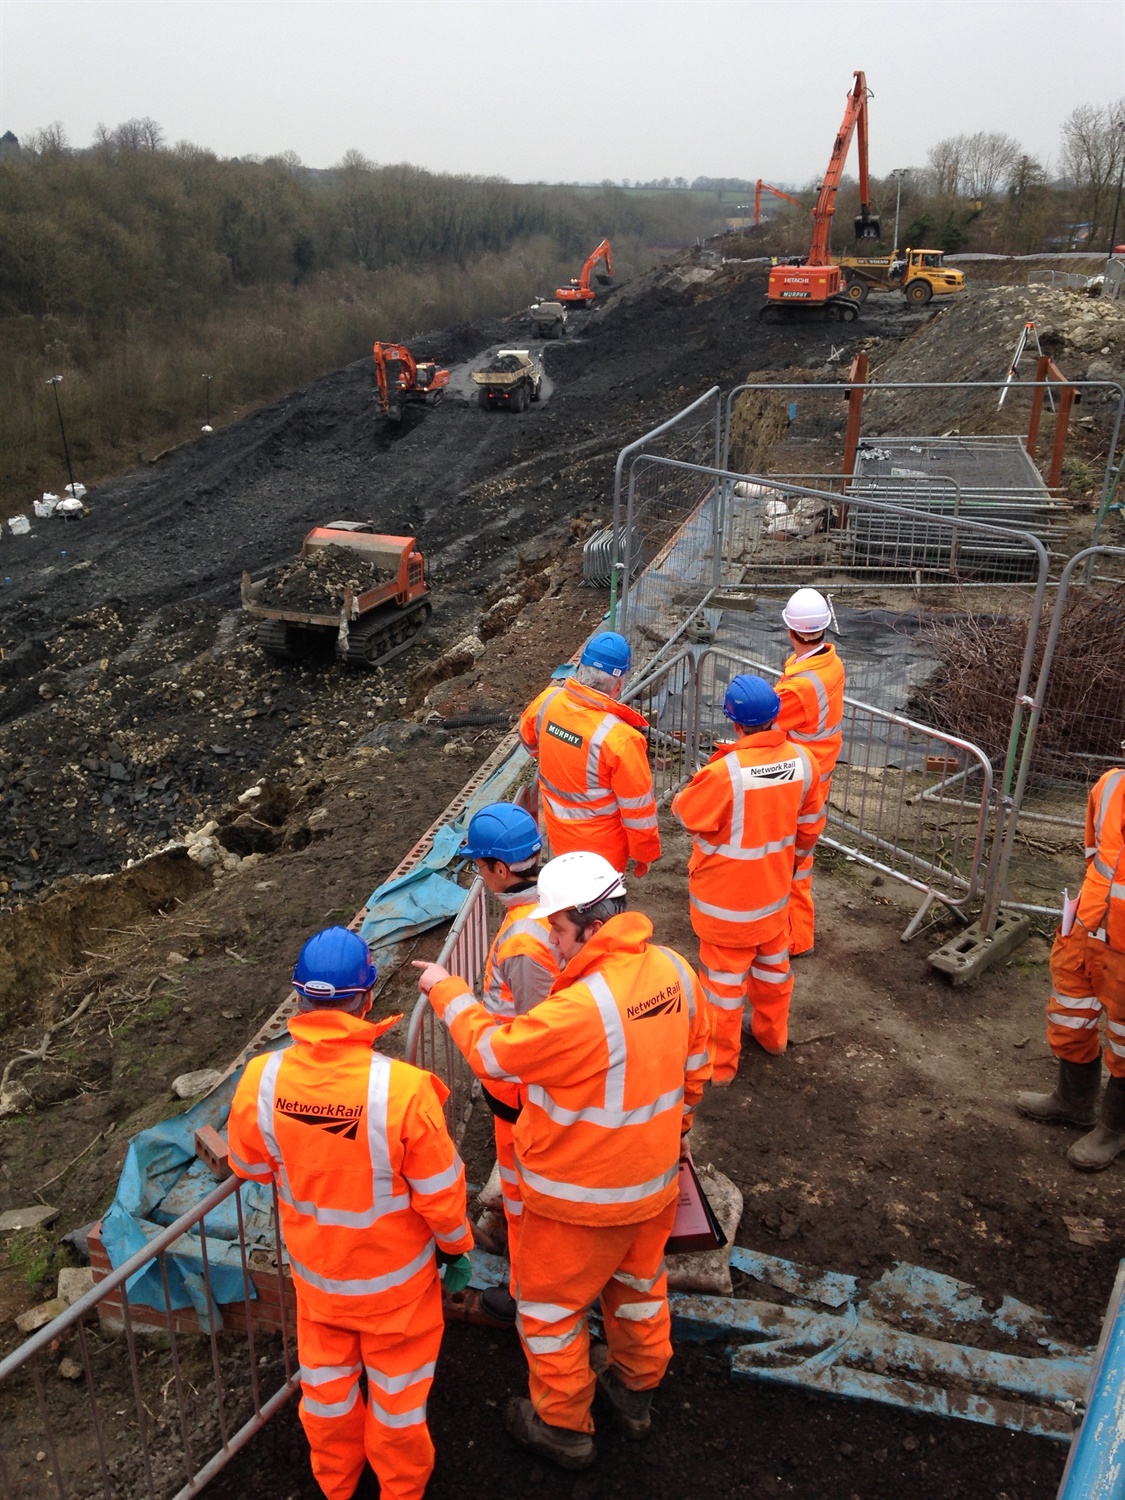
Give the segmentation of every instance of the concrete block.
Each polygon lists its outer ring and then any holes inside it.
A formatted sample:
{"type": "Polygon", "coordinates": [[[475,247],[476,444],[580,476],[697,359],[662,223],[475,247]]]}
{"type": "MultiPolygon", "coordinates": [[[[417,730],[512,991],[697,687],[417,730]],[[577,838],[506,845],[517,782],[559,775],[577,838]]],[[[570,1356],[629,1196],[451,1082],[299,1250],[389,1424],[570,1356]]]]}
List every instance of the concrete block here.
{"type": "Polygon", "coordinates": [[[95,1282],[94,1271],[90,1266],[63,1268],[59,1274],[57,1292],[57,1298],[69,1307],[94,1288],[95,1282]]]}
{"type": "Polygon", "coordinates": [[[1011,953],[1027,938],[1031,928],[1030,918],[1026,914],[1001,911],[993,935],[985,937],[978,922],[973,924],[930,954],[928,960],[932,968],[946,975],[954,986],[960,986],[972,981],[993,963],[1011,953]]]}
{"type": "Polygon", "coordinates": [[[217,1084],[223,1076],[219,1070],[208,1068],[191,1071],[178,1076],[172,1081],[171,1089],[174,1095],[182,1099],[190,1099],[208,1094],[217,1084]]]}
{"type": "Polygon", "coordinates": [[[60,1299],[55,1298],[34,1307],[17,1316],[14,1321],[16,1326],[22,1333],[31,1334],[44,1326],[67,1309],[67,1304],[60,1299]]]}
{"type": "Polygon", "coordinates": [[[44,1227],[54,1222],[59,1217],[59,1209],[44,1205],[34,1205],[29,1207],[7,1210],[0,1214],[0,1233],[24,1230],[44,1227]]]}

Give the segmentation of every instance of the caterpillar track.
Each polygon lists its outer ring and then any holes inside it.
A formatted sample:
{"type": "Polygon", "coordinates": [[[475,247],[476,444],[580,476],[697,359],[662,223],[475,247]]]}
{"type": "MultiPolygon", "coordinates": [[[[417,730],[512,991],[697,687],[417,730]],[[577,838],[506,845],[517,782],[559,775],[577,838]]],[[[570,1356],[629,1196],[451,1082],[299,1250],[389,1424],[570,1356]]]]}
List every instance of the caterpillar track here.
{"type": "Polygon", "coordinates": [[[837,321],[842,322],[856,321],[859,316],[859,304],[846,295],[840,295],[819,303],[795,301],[783,304],[768,301],[760,307],[758,318],[761,323],[803,323],[837,321]]]}
{"type": "MultiPolygon", "coordinates": [[[[432,613],[432,605],[429,598],[398,609],[376,612],[374,618],[366,618],[349,627],[346,649],[341,658],[349,666],[367,669],[380,665],[405,651],[427,624],[432,613]]],[[[336,653],[341,654],[338,641],[336,653]]]]}

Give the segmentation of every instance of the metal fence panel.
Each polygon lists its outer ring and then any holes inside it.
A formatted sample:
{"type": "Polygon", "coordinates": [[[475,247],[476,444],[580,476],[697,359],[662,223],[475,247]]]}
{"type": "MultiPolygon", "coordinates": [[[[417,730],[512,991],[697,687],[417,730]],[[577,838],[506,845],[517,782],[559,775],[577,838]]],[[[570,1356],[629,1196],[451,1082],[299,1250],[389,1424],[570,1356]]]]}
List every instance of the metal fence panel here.
{"type": "Polygon", "coordinates": [[[275,1192],[271,1228],[266,1243],[248,1234],[238,1178],[225,1181],[0,1363],[0,1493],[8,1500],[93,1500],[185,1500],[197,1494],[298,1389],[293,1292],[279,1232],[275,1192]],[[210,1257],[221,1248],[205,1221],[232,1197],[235,1201],[243,1301],[219,1307],[214,1300],[210,1257]],[[201,1267],[191,1286],[193,1306],[178,1309],[170,1291],[167,1255],[179,1239],[200,1225],[201,1267]],[[162,1290],[160,1305],[141,1304],[130,1288],[155,1264],[162,1290]],[[79,1368],[74,1381],[60,1380],[59,1349],[79,1368]],[[87,1326],[96,1316],[101,1328],[87,1326]]]}

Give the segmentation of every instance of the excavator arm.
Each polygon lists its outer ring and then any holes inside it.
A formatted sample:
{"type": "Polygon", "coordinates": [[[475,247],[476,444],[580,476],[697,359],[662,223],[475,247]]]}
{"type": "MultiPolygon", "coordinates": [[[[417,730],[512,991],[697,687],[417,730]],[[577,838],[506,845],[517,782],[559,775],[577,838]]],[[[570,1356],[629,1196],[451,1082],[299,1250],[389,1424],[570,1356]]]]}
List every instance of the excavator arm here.
{"type": "Polygon", "coordinates": [[[404,346],[376,341],[373,347],[374,358],[379,395],[378,404],[381,415],[388,415],[392,399],[404,390],[413,390],[417,385],[417,365],[410,351],[404,346]]]}
{"type": "Polygon", "coordinates": [[[759,227],[761,220],[760,209],[762,192],[767,192],[798,207],[805,207],[799,199],[758,179],[755,188],[754,217],[754,228],[759,227]]]}
{"type": "Polygon", "coordinates": [[[579,289],[586,291],[590,289],[590,279],[596,265],[601,261],[605,262],[607,277],[612,278],[613,270],[611,245],[608,238],[604,238],[587,259],[582,268],[579,283],[579,289]]]}
{"type": "Polygon", "coordinates": [[[855,222],[856,239],[878,239],[880,232],[879,218],[871,213],[868,162],[868,129],[867,102],[869,96],[863,71],[856,71],[854,87],[848,97],[843,121],[835,141],[827,171],[821,185],[813,214],[814,234],[808,264],[815,266],[827,265],[829,260],[831,225],[836,198],[853,135],[858,133],[860,198],[861,211],[855,222]]]}

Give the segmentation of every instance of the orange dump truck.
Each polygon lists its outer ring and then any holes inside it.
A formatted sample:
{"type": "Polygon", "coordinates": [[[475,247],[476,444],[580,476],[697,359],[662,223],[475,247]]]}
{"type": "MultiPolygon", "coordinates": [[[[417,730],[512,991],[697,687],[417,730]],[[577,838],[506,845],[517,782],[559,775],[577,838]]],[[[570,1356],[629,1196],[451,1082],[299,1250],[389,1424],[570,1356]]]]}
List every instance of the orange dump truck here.
{"type": "Polygon", "coordinates": [[[345,664],[369,669],[405,651],[427,622],[432,611],[424,558],[414,537],[376,533],[369,523],[334,521],[308,532],[297,559],[254,581],[246,571],[242,576],[241,598],[244,610],[259,622],[256,642],[272,657],[290,660],[327,653],[331,648],[345,664]]]}

